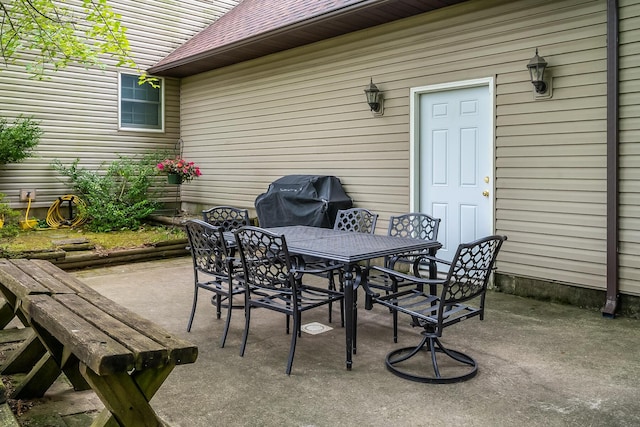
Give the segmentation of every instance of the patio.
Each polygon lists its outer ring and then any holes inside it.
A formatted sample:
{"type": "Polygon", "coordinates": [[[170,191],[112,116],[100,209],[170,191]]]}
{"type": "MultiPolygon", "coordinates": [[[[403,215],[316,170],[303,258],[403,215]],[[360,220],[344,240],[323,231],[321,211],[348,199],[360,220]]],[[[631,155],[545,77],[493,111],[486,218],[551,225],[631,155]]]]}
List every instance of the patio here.
{"type": "MultiPolygon", "coordinates": [[[[389,312],[381,306],[367,312],[360,303],[358,330],[358,350],[351,373],[344,367],[344,334],[335,315],[331,330],[315,335],[304,333],[297,346],[295,363],[290,377],[284,374],[289,338],[284,332],[283,316],[263,311],[255,313],[245,356],[241,358],[238,352],[244,322],[240,310],[234,313],[225,349],[217,347],[224,321],[215,319],[215,309],[204,301],[199,304],[191,334],[185,331],[193,293],[191,258],[180,258],[80,271],[75,274],[99,292],[199,346],[199,356],[195,364],[178,366],[151,401],[160,416],[172,426],[252,425],[307,426],[365,425],[370,426],[404,425],[527,426],[607,425],[628,426],[640,424],[640,404],[637,385],[640,381],[640,361],[637,354],[640,343],[640,321],[621,318],[613,320],[602,317],[600,313],[492,292],[487,296],[487,314],[484,321],[472,320],[450,328],[444,341],[477,357],[480,373],[471,381],[450,385],[417,384],[394,376],[384,368],[384,355],[393,349],[417,343],[419,336],[404,322],[400,322],[399,343],[393,344],[389,312]]],[[[68,413],[85,411],[101,403],[88,392],[76,393],[59,387],[60,395],[49,395],[44,404],[27,412],[23,420],[36,413],[68,413]]],[[[303,317],[303,324],[316,321],[328,326],[326,310],[316,310],[303,317]]]]}

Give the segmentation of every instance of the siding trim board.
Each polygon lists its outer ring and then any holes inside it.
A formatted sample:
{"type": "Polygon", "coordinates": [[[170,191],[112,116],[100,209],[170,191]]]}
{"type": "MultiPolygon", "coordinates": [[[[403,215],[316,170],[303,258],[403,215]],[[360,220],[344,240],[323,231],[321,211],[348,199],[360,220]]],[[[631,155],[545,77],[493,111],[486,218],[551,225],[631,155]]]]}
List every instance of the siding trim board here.
{"type": "Polygon", "coordinates": [[[618,67],[618,45],[619,35],[618,4],[617,0],[607,0],[607,133],[607,204],[606,275],[607,279],[606,286],[606,300],[602,312],[604,316],[613,317],[617,311],[619,296],[619,256],[618,252],[619,240],[619,217],[618,212],[619,200],[618,193],[619,189],[618,160],[619,153],[618,144],[618,124],[619,120],[618,103],[619,84],[618,67]]]}

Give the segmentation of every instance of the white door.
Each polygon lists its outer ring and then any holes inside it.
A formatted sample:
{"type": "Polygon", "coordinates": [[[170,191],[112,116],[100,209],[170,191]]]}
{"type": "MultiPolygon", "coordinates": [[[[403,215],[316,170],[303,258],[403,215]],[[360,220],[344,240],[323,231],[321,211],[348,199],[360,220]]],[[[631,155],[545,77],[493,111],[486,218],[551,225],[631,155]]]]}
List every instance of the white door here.
{"type": "Polygon", "coordinates": [[[459,243],[468,242],[493,233],[493,161],[492,104],[489,85],[428,92],[419,94],[419,117],[418,131],[419,143],[418,184],[419,210],[430,214],[441,219],[438,238],[444,247],[437,253],[439,257],[451,260],[459,243]]]}

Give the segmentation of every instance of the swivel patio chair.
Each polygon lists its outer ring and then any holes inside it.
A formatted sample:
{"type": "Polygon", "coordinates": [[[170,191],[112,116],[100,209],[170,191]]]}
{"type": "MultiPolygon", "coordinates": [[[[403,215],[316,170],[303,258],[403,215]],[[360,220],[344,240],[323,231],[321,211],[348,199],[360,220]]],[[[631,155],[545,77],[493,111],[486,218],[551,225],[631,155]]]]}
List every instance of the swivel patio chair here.
{"type": "MultiPolygon", "coordinates": [[[[426,240],[437,240],[439,225],[441,220],[424,213],[408,213],[390,217],[387,235],[390,236],[407,237],[426,240]]],[[[380,272],[375,273],[370,270],[368,277],[368,284],[369,288],[377,289],[383,291],[387,294],[391,292],[397,292],[398,288],[403,286],[404,282],[400,280],[392,280],[387,274],[380,272]]],[[[392,257],[385,257],[384,262],[384,266],[389,269],[396,270],[404,266],[405,270],[410,268],[417,256],[425,254],[425,252],[412,252],[392,257]]],[[[392,311],[393,321],[394,342],[397,342],[397,311],[392,311]]]]}
{"type": "Polygon", "coordinates": [[[290,254],[284,237],[261,228],[246,225],[234,232],[243,270],[243,279],[245,286],[245,327],[242,340],[240,355],[244,355],[249,331],[252,308],[263,308],[286,314],[286,332],[291,334],[291,344],[285,373],[289,375],[291,371],[297,339],[301,334],[301,314],[306,311],[336,301],[342,301],[344,297],[341,293],[331,290],[309,286],[302,281],[306,271],[295,266],[294,260],[290,254]],[[293,331],[290,330],[290,320],[293,316],[293,331]]]}
{"type": "Polygon", "coordinates": [[[471,357],[459,351],[445,348],[440,339],[444,329],[467,319],[478,316],[483,321],[486,289],[498,253],[507,236],[494,235],[466,244],[460,244],[450,264],[449,270],[445,279],[428,279],[420,277],[420,266],[423,259],[429,259],[429,255],[419,255],[413,263],[413,275],[402,273],[383,267],[371,267],[388,275],[395,281],[402,280],[416,284],[416,286],[382,296],[374,294],[365,286],[368,307],[371,302],[383,305],[393,311],[408,315],[412,318],[411,326],[424,328],[421,334],[423,338],[417,346],[397,349],[387,354],[385,362],[388,370],[400,377],[414,381],[430,383],[451,383],[467,380],[477,375],[477,362],[471,357]],[[421,354],[425,360],[419,362],[411,359],[421,354]],[[437,286],[442,286],[441,293],[437,293],[437,286]],[[424,357],[424,353],[428,353],[428,357],[424,357]]]}
{"type": "Polygon", "coordinates": [[[223,233],[222,227],[216,227],[200,220],[188,220],[185,225],[193,262],[194,282],[194,293],[191,313],[186,330],[190,333],[196,309],[199,290],[204,289],[214,293],[212,301],[216,305],[216,318],[221,319],[221,309],[224,301],[227,308],[227,313],[220,347],[224,347],[230,322],[233,305],[233,296],[243,294],[245,289],[234,278],[234,265],[233,258],[229,256],[229,251],[223,233]]]}

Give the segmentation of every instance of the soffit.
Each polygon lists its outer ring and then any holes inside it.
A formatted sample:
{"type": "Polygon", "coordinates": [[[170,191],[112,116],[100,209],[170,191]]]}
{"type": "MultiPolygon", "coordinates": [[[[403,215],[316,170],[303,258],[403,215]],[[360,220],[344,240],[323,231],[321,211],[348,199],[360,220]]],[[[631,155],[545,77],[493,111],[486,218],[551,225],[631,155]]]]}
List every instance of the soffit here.
{"type": "Polygon", "coordinates": [[[148,70],[149,74],[162,76],[185,77],[342,35],[460,3],[467,0],[245,0],[237,6],[148,70]]]}

